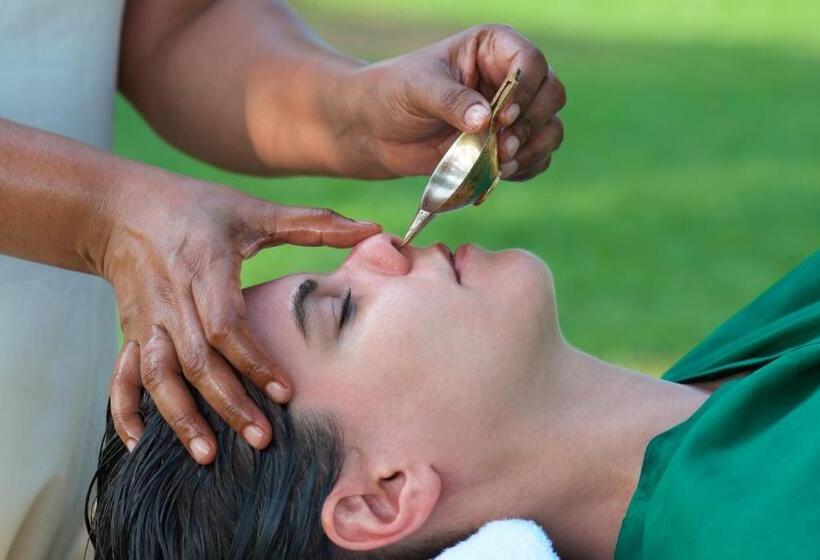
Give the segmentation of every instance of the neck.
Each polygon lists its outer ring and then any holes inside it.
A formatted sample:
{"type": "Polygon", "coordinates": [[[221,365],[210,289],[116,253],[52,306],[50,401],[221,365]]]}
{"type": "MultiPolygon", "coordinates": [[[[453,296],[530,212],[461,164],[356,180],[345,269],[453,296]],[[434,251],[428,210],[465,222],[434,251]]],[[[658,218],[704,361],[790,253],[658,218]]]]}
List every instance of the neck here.
{"type": "Polygon", "coordinates": [[[535,390],[530,389],[521,413],[515,415],[515,424],[507,433],[517,435],[506,487],[517,494],[511,515],[533,519],[545,528],[562,558],[612,558],[623,517],[637,485],[645,450],[651,439],[691,416],[709,395],[705,391],[661,380],[609,364],[568,346],[562,341],[545,362],[535,390]]]}

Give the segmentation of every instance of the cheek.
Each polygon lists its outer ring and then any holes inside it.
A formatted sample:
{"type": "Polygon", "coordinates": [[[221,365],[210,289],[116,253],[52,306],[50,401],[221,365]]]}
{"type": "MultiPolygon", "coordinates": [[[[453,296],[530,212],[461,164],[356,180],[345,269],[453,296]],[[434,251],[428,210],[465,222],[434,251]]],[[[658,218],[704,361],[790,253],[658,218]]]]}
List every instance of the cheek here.
{"type": "Polygon", "coordinates": [[[377,299],[367,302],[368,312],[360,317],[355,337],[350,337],[332,361],[314,364],[302,372],[302,394],[296,393],[295,402],[333,410],[358,422],[412,421],[422,412],[441,413],[441,407],[465,406],[469,403],[479,406],[516,378],[528,375],[544,347],[545,335],[557,329],[555,318],[550,274],[541,261],[526,253],[509,252],[492,256],[503,260],[474,289],[447,288],[436,282],[393,283],[379,292],[377,299]]]}
{"type": "Polygon", "coordinates": [[[452,379],[463,379],[483,375],[489,365],[515,351],[506,341],[510,330],[509,313],[498,313],[498,304],[476,289],[443,289],[440,284],[431,283],[384,294],[374,307],[378,306],[379,312],[369,319],[362,335],[366,343],[366,353],[355,357],[368,371],[368,380],[382,385],[381,390],[411,394],[417,390],[434,391],[452,379]]]}
{"type": "Polygon", "coordinates": [[[488,376],[495,372],[528,365],[534,353],[539,352],[547,335],[557,331],[551,274],[542,261],[530,253],[519,251],[506,251],[487,255],[487,261],[481,265],[479,281],[472,287],[445,288],[438,281],[409,283],[383,292],[374,304],[374,313],[367,327],[366,340],[369,350],[382,350],[371,353],[371,363],[378,363],[401,385],[419,380],[429,373],[438,377],[488,376]]]}

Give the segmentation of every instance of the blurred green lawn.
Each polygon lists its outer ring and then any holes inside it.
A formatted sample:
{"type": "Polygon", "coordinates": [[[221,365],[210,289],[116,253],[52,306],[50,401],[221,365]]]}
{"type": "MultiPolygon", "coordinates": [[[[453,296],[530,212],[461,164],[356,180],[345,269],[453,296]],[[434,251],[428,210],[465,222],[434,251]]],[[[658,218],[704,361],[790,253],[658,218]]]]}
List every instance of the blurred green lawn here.
{"type": "MultiPolygon", "coordinates": [[[[545,53],[567,87],[569,102],[563,113],[566,141],[546,174],[525,184],[503,183],[483,207],[439,218],[417,239],[419,244],[440,240],[452,246],[471,241],[488,248],[525,247],[545,259],[556,277],[562,326],[570,342],[603,358],[657,373],[818,246],[820,200],[820,10],[816,1],[611,2],[600,0],[569,2],[533,0],[502,4],[452,0],[448,2],[377,2],[373,0],[317,0],[296,2],[295,7],[327,39],[342,50],[373,60],[422,46],[479,22],[504,21],[524,31],[545,53]]],[[[373,182],[319,178],[255,179],[229,174],[201,164],[164,145],[123,100],[117,101],[115,150],[123,155],[194,176],[229,184],[256,195],[281,202],[330,207],[354,217],[381,222],[388,231],[402,234],[414,212],[425,178],[373,182]]],[[[329,271],[344,258],[341,251],[284,247],[266,251],[245,264],[243,281],[248,285],[300,270],[329,271]]]]}

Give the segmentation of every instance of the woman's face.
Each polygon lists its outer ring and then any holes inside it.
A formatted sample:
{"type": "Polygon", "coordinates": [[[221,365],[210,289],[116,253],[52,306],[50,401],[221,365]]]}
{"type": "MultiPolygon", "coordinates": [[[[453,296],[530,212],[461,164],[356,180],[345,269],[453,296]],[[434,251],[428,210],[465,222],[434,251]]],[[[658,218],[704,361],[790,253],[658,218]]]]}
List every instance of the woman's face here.
{"type": "Polygon", "coordinates": [[[550,274],[542,262],[531,254],[516,250],[488,253],[472,245],[461,246],[453,257],[445,246],[395,248],[396,238],[380,234],[358,244],[337,271],[329,275],[305,274],[289,276],[245,291],[251,320],[264,338],[272,355],[291,377],[295,392],[293,408],[323,411],[336,417],[344,431],[346,443],[362,449],[374,447],[402,449],[450,445],[450,452],[470,438],[467,426],[474,426],[477,431],[523,390],[557,332],[550,274]]]}

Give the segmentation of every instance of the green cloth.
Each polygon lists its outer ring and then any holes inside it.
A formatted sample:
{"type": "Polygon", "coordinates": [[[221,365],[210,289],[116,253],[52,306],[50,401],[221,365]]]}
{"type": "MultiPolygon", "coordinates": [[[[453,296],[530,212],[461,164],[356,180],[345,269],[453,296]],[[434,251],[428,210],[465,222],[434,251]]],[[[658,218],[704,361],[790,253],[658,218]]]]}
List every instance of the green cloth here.
{"type": "Polygon", "coordinates": [[[638,486],[622,523],[615,554],[618,560],[783,559],[820,559],[820,253],[813,255],[700,343],[665,374],[664,379],[689,384],[751,370],[750,375],[724,382],[689,419],[654,438],[647,447],[638,486]]]}

